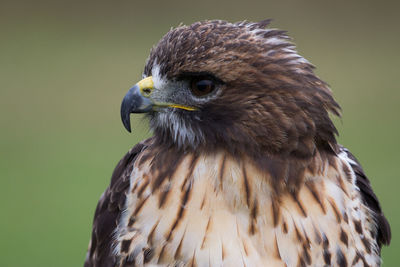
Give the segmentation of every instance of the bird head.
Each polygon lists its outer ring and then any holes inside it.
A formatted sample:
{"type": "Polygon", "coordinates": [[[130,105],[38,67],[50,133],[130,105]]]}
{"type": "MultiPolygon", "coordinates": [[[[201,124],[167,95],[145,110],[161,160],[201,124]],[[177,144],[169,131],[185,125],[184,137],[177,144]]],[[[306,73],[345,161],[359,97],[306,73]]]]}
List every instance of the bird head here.
{"type": "Polygon", "coordinates": [[[147,113],[151,127],[159,143],[190,150],[224,148],[231,151],[239,152],[250,151],[254,154],[266,153],[273,154],[282,153],[299,157],[307,157],[313,155],[318,148],[332,148],[336,143],[335,137],[336,131],[328,113],[339,115],[340,108],[333,98],[329,87],[314,74],[312,65],[296,52],[294,45],[284,31],[267,28],[269,20],[256,23],[245,22],[231,23],[219,20],[198,22],[188,26],[181,26],[168,32],[152,50],[146,64],[142,80],[129,90],[122,103],[121,115],[125,128],[130,131],[130,113],[147,113]]]}

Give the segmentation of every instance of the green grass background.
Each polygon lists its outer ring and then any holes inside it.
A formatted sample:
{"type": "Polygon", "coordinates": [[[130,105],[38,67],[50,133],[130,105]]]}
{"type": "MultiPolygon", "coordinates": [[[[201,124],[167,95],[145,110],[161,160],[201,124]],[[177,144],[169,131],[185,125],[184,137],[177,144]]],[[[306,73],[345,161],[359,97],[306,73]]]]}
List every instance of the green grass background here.
{"type": "Polygon", "coordinates": [[[140,140],[150,135],[146,122],[135,116],[133,134],[127,134],[120,121],[119,108],[124,93],[139,79],[150,48],[172,27],[182,22],[188,24],[198,20],[219,18],[234,21],[246,19],[256,21],[266,18],[274,18],[273,26],[287,30],[294,39],[301,54],[318,67],[317,74],[329,83],[343,109],[343,118],[335,120],[340,132],[339,141],[352,150],[362,163],[379,198],[392,227],[393,237],[391,246],[383,249],[384,266],[398,266],[400,216],[399,211],[399,160],[400,102],[399,81],[400,5],[393,1],[234,1],[142,1],[0,1],[0,240],[0,266],[81,266],[85,257],[95,206],[100,195],[108,184],[113,168],[126,151],[140,140]]]}

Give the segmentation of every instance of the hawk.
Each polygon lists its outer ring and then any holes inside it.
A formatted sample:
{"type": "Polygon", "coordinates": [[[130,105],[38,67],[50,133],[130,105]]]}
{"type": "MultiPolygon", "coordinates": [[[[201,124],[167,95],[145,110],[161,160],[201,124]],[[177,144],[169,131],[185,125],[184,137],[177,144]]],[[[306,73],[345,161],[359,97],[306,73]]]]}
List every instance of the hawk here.
{"type": "Polygon", "coordinates": [[[329,115],[340,115],[340,108],[327,85],[314,74],[312,64],[297,53],[294,45],[284,31],[267,27],[270,21],[232,23],[217,20],[198,22],[188,26],[180,26],[168,32],[152,50],[145,66],[142,80],[130,89],[122,101],[121,115],[124,126],[131,132],[130,113],[146,113],[154,136],[133,147],[118,164],[112,176],[110,184],[99,200],[94,219],[92,236],[85,263],[85,267],[138,266],[379,266],[381,262],[380,253],[382,245],[388,245],[391,237],[389,225],[361,165],[350,152],[336,141],[337,131],[329,115]]]}

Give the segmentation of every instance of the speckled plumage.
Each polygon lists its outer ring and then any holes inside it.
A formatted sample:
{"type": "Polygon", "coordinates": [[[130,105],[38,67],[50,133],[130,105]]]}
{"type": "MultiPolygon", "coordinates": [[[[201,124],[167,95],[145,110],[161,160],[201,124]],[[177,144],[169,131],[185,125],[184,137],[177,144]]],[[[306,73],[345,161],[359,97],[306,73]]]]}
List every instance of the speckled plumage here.
{"type": "Polygon", "coordinates": [[[205,21],[171,30],[153,49],[145,67],[144,76],[153,76],[155,87],[161,90],[154,96],[183,104],[195,106],[197,110],[192,112],[169,108],[149,112],[150,125],[155,135],[132,148],[116,167],[109,187],[102,196],[96,210],[91,241],[85,266],[336,266],[379,266],[381,245],[390,243],[390,227],[360,165],[346,149],[335,142],[336,130],[327,113],[339,114],[339,108],[326,84],[314,75],[312,65],[298,54],[284,32],[274,29],[265,29],[269,21],[257,23],[242,22],[233,24],[222,21],[205,21]],[[219,81],[218,91],[206,97],[196,99],[184,93],[185,79],[194,75],[211,75],[219,81]]]}

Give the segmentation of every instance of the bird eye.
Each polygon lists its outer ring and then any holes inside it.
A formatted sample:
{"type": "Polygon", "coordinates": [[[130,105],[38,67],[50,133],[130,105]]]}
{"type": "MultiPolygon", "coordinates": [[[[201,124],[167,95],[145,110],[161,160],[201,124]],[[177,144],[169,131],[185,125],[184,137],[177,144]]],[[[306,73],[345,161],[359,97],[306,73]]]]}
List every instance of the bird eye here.
{"type": "Polygon", "coordinates": [[[215,88],[215,84],[212,80],[204,79],[193,79],[191,83],[191,91],[194,95],[199,97],[204,96],[212,92],[215,88]]]}

